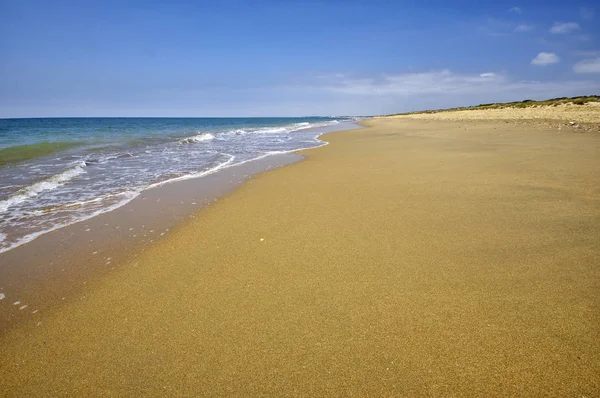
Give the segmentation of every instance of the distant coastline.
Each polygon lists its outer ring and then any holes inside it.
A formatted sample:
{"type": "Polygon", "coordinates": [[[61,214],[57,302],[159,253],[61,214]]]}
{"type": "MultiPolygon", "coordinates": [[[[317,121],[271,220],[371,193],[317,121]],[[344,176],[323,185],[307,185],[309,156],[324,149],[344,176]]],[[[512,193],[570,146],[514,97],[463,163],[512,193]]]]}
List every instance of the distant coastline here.
{"type": "Polygon", "coordinates": [[[592,95],[588,96],[562,97],[543,100],[534,100],[528,99],[520,101],[516,101],[499,103],[490,103],[470,106],[425,110],[388,114],[381,116],[395,116],[419,114],[427,114],[445,112],[451,112],[467,110],[480,110],[503,109],[510,108],[514,109],[531,108],[550,106],[556,107],[563,105],[583,105],[590,103],[600,102],[600,96],[596,95],[592,95]]]}
{"type": "Polygon", "coordinates": [[[386,118],[407,118],[412,119],[458,121],[501,121],[525,124],[534,124],[558,130],[570,130],[576,132],[600,132],[600,96],[587,96],[585,97],[559,98],[541,101],[526,100],[518,102],[514,102],[476,105],[476,106],[402,113],[380,116],[386,118]]]}

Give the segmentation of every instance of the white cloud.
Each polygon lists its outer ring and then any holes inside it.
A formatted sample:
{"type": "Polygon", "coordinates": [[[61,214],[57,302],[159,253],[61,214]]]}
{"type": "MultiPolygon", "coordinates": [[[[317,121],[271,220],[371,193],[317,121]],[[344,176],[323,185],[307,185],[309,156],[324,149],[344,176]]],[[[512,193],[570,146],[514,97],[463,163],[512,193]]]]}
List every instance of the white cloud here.
{"type": "Polygon", "coordinates": [[[580,14],[582,18],[586,20],[590,20],[594,19],[595,13],[595,12],[594,8],[588,7],[581,7],[580,10],[580,14]]]}
{"type": "Polygon", "coordinates": [[[575,64],[573,68],[576,73],[600,73],[600,57],[593,59],[583,60],[575,64]]]}
{"type": "Polygon", "coordinates": [[[332,92],[359,95],[398,95],[429,94],[459,92],[477,90],[483,85],[487,85],[492,82],[503,81],[503,77],[492,72],[471,75],[454,73],[445,69],[440,71],[386,75],[375,78],[366,78],[342,79],[327,85],[325,89],[332,92]]]}
{"type": "Polygon", "coordinates": [[[534,26],[525,24],[522,24],[515,27],[514,32],[526,32],[530,31],[534,29],[534,26]]]}
{"type": "Polygon", "coordinates": [[[572,22],[568,22],[570,23],[555,23],[550,30],[551,33],[556,34],[565,34],[569,33],[573,31],[580,30],[580,27],[578,23],[572,22]]]}
{"type": "Polygon", "coordinates": [[[491,90],[497,90],[512,84],[505,75],[492,72],[476,74],[461,74],[445,69],[440,71],[395,74],[364,78],[347,78],[336,81],[328,82],[322,89],[332,92],[356,95],[396,95],[451,94],[485,93],[491,90]]]}
{"type": "Polygon", "coordinates": [[[344,79],[328,87],[328,90],[348,94],[370,94],[385,95],[436,93],[464,92],[472,89],[476,90],[483,85],[503,80],[503,77],[491,72],[483,73],[474,75],[456,74],[446,69],[441,71],[387,75],[377,79],[371,78],[344,79]]]}
{"type": "Polygon", "coordinates": [[[337,103],[341,108],[331,114],[379,114],[470,105],[493,102],[512,101],[527,99],[544,99],[556,97],[580,95],[600,89],[600,82],[580,80],[570,81],[553,81],[549,82],[512,80],[507,74],[489,72],[473,74],[457,73],[447,70],[423,72],[395,74],[353,78],[347,76],[343,79],[322,81],[322,85],[291,88],[296,91],[301,90],[312,95],[322,92],[324,109],[330,109],[337,103]]]}
{"type": "Polygon", "coordinates": [[[519,14],[523,13],[522,12],[521,8],[514,6],[516,7],[513,7],[508,10],[509,12],[513,12],[519,14]]]}
{"type": "Polygon", "coordinates": [[[532,65],[545,66],[545,65],[554,64],[560,62],[560,58],[555,54],[554,53],[540,52],[531,62],[532,65]]]}

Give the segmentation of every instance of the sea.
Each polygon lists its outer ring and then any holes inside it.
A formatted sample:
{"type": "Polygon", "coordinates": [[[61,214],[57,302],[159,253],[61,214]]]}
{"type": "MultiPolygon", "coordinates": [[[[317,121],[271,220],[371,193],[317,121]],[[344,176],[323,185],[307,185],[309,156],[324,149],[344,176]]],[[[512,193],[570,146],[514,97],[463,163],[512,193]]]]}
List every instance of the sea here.
{"type": "Polygon", "coordinates": [[[160,185],[184,179],[201,177],[227,167],[272,155],[325,145],[318,138],[327,127],[359,121],[360,117],[301,117],[297,118],[60,118],[0,119],[0,253],[21,245],[47,232],[84,220],[125,205],[145,190],[160,185]]]}

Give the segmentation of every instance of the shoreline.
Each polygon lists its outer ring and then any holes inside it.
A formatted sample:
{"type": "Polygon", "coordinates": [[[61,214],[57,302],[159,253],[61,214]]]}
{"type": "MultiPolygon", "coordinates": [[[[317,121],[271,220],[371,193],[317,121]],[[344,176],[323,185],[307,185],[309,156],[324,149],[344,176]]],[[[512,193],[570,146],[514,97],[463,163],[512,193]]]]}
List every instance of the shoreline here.
{"type": "MultiPolygon", "coordinates": [[[[94,211],[89,215],[70,220],[65,223],[52,226],[46,230],[37,231],[21,237],[7,247],[2,246],[0,249],[0,255],[13,249],[30,242],[36,239],[40,236],[44,235],[76,223],[84,222],[92,218],[117,209],[126,205],[147,190],[169,184],[187,180],[200,178],[212,174],[229,167],[241,165],[245,163],[262,159],[274,155],[294,153],[303,149],[309,149],[312,147],[287,150],[277,150],[266,152],[253,158],[235,161],[236,156],[225,153],[230,159],[211,168],[198,172],[189,173],[146,185],[130,191],[116,193],[111,196],[125,196],[125,198],[119,202],[103,208],[94,211]]],[[[319,139],[321,135],[331,131],[342,130],[356,126],[356,123],[347,121],[336,124],[319,125],[292,131],[313,132],[317,134],[313,138],[317,144],[314,148],[327,144],[319,139]]],[[[35,186],[39,183],[68,174],[67,179],[70,179],[72,174],[78,175],[83,172],[81,168],[87,166],[86,161],[81,161],[80,164],[71,164],[67,170],[63,170],[59,173],[32,183],[28,188],[35,186]]],[[[13,197],[9,197],[5,200],[1,201],[0,205],[4,205],[6,211],[12,204],[13,197]]],[[[12,231],[10,230],[0,234],[2,238],[11,238],[12,231]]],[[[14,195],[21,201],[26,194],[18,195],[19,191],[14,195]]],[[[100,198],[87,199],[85,202],[94,202],[100,198]]],[[[195,136],[184,138],[184,141],[195,137],[195,136]]],[[[92,160],[92,164],[98,161],[92,160]]],[[[62,208],[59,204],[57,207],[62,208]]]]}
{"type": "Polygon", "coordinates": [[[165,236],[187,219],[191,218],[256,174],[303,160],[300,156],[287,154],[238,165],[195,179],[174,182],[173,186],[165,185],[150,188],[126,204],[115,209],[43,234],[31,241],[0,254],[0,279],[2,283],[0,290],[4,297],[0,304],[0,334],[25,322],[38,322],[45,311],[77,296],[89,282],[114,271],[119,265],[132,259],[165,236]]]}
{"type": "Polygon", "coordinates": [[[600,279],[597,270],[600,217],[597,156],[600,144],[593,134],[557,134],[555,130],[528,126],[470,122],[466,131],[463,123],[378,119],[362,123],[366,128],[328,134],[329,145],[303,153],[307,160],[257,176],[203,211],[200,219],[190,219],[114,273],[92,284],[81,299],[70,301],[48,313],[39,326],[27,324],[0,336],[6,358],[0,368],[0,386],[7,396],[40,395],[199,395],[222,396],[240,395],[479,396],[551,395],[560,396],[595,396],[600,390],[596,375],[600,372],[600,308],[596,297],[600,279]]]}
{"type": "MultiPolygon", "coordinates": [[[[269,154],[253,159],[222,167],[217,170],[192,177],[188,176],[155,184],[142,191],[135,197],[124,204],[86,219],[42,233],[32,240],[0,253],[0,295],[0,335],[23,323],[35,323],[42,319],[43,312],[78,296],[92,281],[116,270],[120,264],[129,261],[158,241],[188,219],[197,217],[201,211],[256,175],[303,160],[303,156],[297,153],[308,149],[299,149],[291,151],[269,154]]],[[[355,122],[314,129],[321,132],[318,137],[333,131],[361,128],[355,122]]],[[[324,141],[317,148],[328,144],[324,141]]]]}

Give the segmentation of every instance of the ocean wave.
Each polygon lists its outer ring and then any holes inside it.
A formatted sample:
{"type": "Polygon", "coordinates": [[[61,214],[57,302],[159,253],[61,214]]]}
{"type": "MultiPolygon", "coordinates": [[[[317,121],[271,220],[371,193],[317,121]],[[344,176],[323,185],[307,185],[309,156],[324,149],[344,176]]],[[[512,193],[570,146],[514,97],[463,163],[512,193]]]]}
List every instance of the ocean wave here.
{"type": "Polygon", "coordinates": [[[318,127],[326,125],[322,123],[318,124],[316,123],[312,124],[308,122],[302,122],[289,125],[272,127],[268,127],[249,129],[240,129],[228,131],[222,134],[227,135],[237,135],[260,134],[269,134],[288,133],[301,130],[318,127]]]}
{"type": "Polygon", "coordinates": [[[185,138],[180,141],[182,143],[197,143],[202,142],[211,141],[216,138],[213,134],[209,133],[202,133],[197,135],[185,138]]]}
{"type": "Polygon", "coordinates": [[[131,153],[127,152],[128,153],[124,153],[113,155],[104,156],[96,157],[89,157],[84,160],[86,166],[101,164],[104,164],[108,162],[113,160],[117,160],[134,157],[135,156],[131,153]]]}
{"type": "Polygon", "coordinates": [[[203,171],[199,172],[186,174],[163,181],[151,184],[143,188],[143,190],[152,188],[174,182],[179,181],[196,178],[202,177],[213,173],[232,164],[236,157],[233,155],[224,153],[223,155],[228,157],[228,160],[220,163],[213,167],[203,171]]]}
{"type": "Polygon", "coordinates": [[[7,199],[0,202],[0,213],[5,212],[10,207],[36,196],[45,191],[53,190],[63,185],[78,175],[85,173],[84,167],[86,166],[85,162],[82,162],[77,165],[51,177],[41,181],[37,182],[19,190],[12,196],[7,199]]]}
{"type": "MultiPolygon", "coordinates": [[[[42,209],[33,211],[34,214],[39,215],[61,211],[75,211],[87,205],[94,204],[105,201],[111,199],[120,197],[129,198],[128,201],[137,196],[139,192],[135,190],[127,190],[127,191],[102,195],[102,196],[90,199],[84,200],[53,206],[46,207],[42,209]]],[[[123,202],[122,198],[120,202],[123,202]]]]}
{"type": "Polygon", "coordinates": [[[237,135],[260,134],[267,134],[282,133],[288,130],[284,127],[265,127],[267,128],[249,129],[245,130],[243,129],[239,129],[226,132],[224,135],[237,135]]]}
{"type": "Polygon", "coordinates": [[[2,240],[0,240],[0,253],[5,252],[27,243],[34,240],[40,236],[53,231],[60,229],[78,222],[85,221],[104,213],[110,212],[119,208],[130,202],[132,200],[139,196],[139,191],[128,191],[122,193],[123,198],[120,202],[115,203],[108,207],[100,209],[90,213],[83,214],[78,217],[74,218],[67,222],[57,224],[49,228],[25,235],[15,241],[6,243],[2,240]]]}
{"type": "Polygon", "coordinates": [[[306,122],[301,122],[303,123],[298,123],[293,125],[293,131],[301,130],[318,126],[318,124],[313,124],[306,122]]]}

